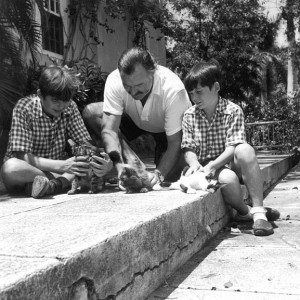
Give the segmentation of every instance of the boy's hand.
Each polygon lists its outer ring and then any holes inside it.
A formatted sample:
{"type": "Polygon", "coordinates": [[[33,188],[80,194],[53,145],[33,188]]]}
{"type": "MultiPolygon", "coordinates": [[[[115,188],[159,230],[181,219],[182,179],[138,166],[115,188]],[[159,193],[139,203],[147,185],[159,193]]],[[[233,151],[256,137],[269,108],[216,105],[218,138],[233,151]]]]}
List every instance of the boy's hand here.
{"type": "Polygon", "coordinates": [[[101,177],[105,175],[112,169],[113,165],[112,161],[109,159],[108,155],[104,158],[97,156],[92,156],[92,160],[90,163],[90,165],[94,173],[97,177],[101,177]]]}
{"type": "Polygon", "coordinates": [[[207,165],[203,167],[203,171],[206,175],[209,179],[210,178],[214,177],[216,170],[216,169],[213,164],[213,161],[210,161],[207,165]]]}
{"type": "Polygon", "coordinates": [[[184,175],[187,176],[189,176],[194,173],[198,171],[203,171],[203,169],[202,165],[198,162],[195,163],[189,167],[187,171],[186,171],[184,175]]]}
{"type": "Polygon", "coordinates": [[[88,173],[90,168],[88,158],[85,156],[81,156],[75,157],[75,156],[65,160],[64,169],[63,171],[67,173],[73,174],[79,176],[84,176],[88,173]]]}

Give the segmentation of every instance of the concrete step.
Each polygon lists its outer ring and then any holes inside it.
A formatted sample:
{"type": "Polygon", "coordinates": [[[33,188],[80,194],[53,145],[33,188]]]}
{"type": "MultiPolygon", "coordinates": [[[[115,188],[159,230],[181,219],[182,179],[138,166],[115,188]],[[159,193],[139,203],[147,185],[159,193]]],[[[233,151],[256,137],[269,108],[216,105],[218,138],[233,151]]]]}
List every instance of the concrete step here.
{"type": "MultiPolygon", "coordinates": [[[[60,195],[41,200],[23,197],[14,198],[4,194],[0,198],[0,299],[26,300],[43,299],[124,299],[129,300],[144,299],[159,286],[177,269],[196,253],[228,223],[231,210],[224,205],[220,191],[213,194],[199,193],[195,195],[188,195],[178,191],[155,191],[144,194],[125,194],[112,185],[104,193],[93,195],[60,195]]],[[[259,158],[264,180],[265,191],[290,169],[293,157],[286,155],[275,156],[259,158]]],[[[154,168],[150,161],[144,160],[148,168],[154,168]]]]}
{"type": "Polygon", "coordinates": [[[281,214],[281,218],[273,222],[274,234],[267,237],[255,237],[251,232],[251,223],[241,223],[235,229],[228,226],[223,229],[197,253],[173,274],[165,280],[164,284],[150,295],[147,300],[167,299],[186,300],[202,300],[206,299],[213,300],[225,299],[266,300],[300,300],[300,287],[299,283],[300,273],[300,258],[299,254],[300,244],[300,164],[298,164],[277,184],[264,200],[264,205],[278,209],[281,214]]]}

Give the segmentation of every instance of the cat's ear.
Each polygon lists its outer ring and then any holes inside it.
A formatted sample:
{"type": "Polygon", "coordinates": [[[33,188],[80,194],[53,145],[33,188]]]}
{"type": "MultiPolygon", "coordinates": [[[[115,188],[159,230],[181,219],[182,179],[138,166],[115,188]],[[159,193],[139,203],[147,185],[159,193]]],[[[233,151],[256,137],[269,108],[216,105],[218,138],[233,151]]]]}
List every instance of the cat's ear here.
{"type": "Polygon", "coordinates": [[[124,169],[127,175],[130,176],[137,175],[137,173],[135,169],[129,166],[125,166],[124,169]]]}

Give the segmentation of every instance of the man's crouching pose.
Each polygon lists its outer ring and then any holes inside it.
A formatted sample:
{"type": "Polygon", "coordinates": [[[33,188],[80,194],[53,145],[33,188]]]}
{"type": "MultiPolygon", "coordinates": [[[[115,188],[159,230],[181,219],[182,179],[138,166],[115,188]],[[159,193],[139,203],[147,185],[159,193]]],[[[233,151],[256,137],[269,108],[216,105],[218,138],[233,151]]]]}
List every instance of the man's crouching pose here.
{"type": "Polygon", "coordinates": [[[186,176],[200,170],[207,174],[215,175],[222,186],[221,189],[224,200],[236,210],[237,214],[234,220],[241,221],[254,221],[253,228],[255,236],[265,236],[273,234],[273,228],[268,219],[272,221],[279,217],[279,211],[267,210],[263,207],[263,189],[261,173],[255,153],[254,149],[245,141],[244,120],[242,109],[237,105],[219,96],[221,81],[221,72],[218,64],[216,61],[197,63],[189,72],[185,80],[185,85],[192,101],[195,105],[190,108],[185,112],[182,125],[183,137],[181,146],[184,152],[185,160],[189,167],[186,176]],[[240,184],[241,181],[245,183],[253,203],[253,208],[246,205],[243,200],[240,184]]]}

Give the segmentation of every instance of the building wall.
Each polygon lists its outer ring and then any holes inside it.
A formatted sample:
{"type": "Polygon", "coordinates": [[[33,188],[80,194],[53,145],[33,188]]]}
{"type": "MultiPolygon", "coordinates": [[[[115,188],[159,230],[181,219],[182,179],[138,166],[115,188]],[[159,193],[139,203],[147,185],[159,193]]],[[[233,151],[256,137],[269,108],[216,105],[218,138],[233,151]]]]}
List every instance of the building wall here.
{"type": "MultiPolygon", "coordinates": [[[[101,43],[97,45],[92,39],[90,39],[87,46],[86,40],[82,35],[78,27],[77,27],[67,60],[76,60],[84,58],[87,58],[102,68],[103,71],[110,72],[116,68],[119,57],[123,51],[133,46],[133,40],[134,34],[130,27],[129,16],[126,20],[118,19],[113,19],[106,15],[103,8],[103,4],[100,4],[98,11],[98,18],[100,22],[104,23],[107,18],[108,24],[115,31],[112,33],[108,33],[105,27],[98,25],[92,29],[99,37],[101,43]]],[[[146,36],[146,45],[150,52],[153,54],[160,64],[166,65],[166,61],[165,40],[162,33],[158,30],[155,30],[152,25],[147,23],[148,32],[146,36]]],[[[69,24],[70,20],[65,10],[67,8],[68,0],[61,0],[61,14],[64,26],[64,45],[67,41],[67,33],[69,29],[69,24]]],[[[51,62],[50,57],[61,61],[64,56],[57,54],[41,49],[41,55],[40,64],[50,64],[51,62]]],[[[86,23],[82,27],[84,28],[86,37],[88,37],[90,28],[89,21],[84,20],[86,23]]],[[[41,22],[41,18],[37,9],[36,11],[36,18],[38,22],[41,22]]]]}

